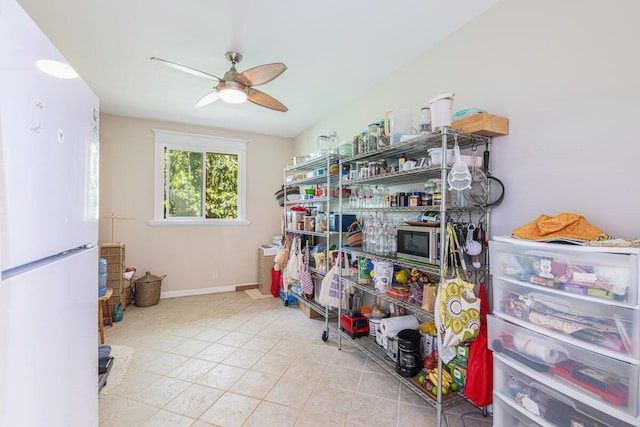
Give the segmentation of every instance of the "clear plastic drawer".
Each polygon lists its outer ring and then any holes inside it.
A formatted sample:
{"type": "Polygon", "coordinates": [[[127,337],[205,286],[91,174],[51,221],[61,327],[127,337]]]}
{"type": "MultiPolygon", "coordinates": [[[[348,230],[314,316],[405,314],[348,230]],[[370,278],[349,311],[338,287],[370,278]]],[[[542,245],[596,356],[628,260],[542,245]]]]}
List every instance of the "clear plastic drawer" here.
{"type": "Polygon", "coordinates": [[[532,289],[519,283],[493,278],[493,312],[501,317],[547,336],[608,356],[635,363],[640,355],[640,311],[629,307],[604,304],[578,296],[566,295],[561,296],[541,288],[532,289]]]}
{"type": "MultiPolygon", "coordinates": [[[[638,424],[634,414],[620,411],[626,407],[610,407],[600,399],[592,397],[579,400],[580,395],[573,393],[563,385],[549,379],[545,376],[532,375],[522,372],[498,357],[494,359],[494,393],[497,402],[504,401],[504,406],[514,410],[509,415],[521,420],[514,412],[527,417],[529,421],[539,425],[571,426],[575,425],[584,426],[631,426],[638,424]]],[[[494,406],[494,423],[496,420],[496,411],[494,406]]],[[[518,425],[516,424],[494,424],[498,425],[518,425]]]]}
{"type": "MultiPolygon", "coordinates": [[[[545,384],[560,385],[566,394],[584,402],[597,399],[600,407],[625,413],[635,417],[638,413],[638,390],[640,379],[640,366],[597,354],[561,341],[556,340],[513,324],[491,314],[488,318],[488,347],[499,357],[545,384]]],[[[494,390],[505,391],[494,384],[494,390]]]]}
{"type": "Polygon", "coordinates": [[[542,427],[547,427],[549,424],[541,424],[533,420],[530,415],[523,413],[521,408],[513,408],[514,403],[504,401],[499,393],[494,393],[493,406],[493,426],[542,427]]]}
{"type": "Polygon", "coordinates": [[[494,276],[508,280],[519,281],[530,286],[551,289],[558,293],[584,296],[591,299],[609,301],[624,305],[638,306],[638,249],[602,248],[524,241],[511,238],[498,237],[490,242],[491,271],[494,276]]]}

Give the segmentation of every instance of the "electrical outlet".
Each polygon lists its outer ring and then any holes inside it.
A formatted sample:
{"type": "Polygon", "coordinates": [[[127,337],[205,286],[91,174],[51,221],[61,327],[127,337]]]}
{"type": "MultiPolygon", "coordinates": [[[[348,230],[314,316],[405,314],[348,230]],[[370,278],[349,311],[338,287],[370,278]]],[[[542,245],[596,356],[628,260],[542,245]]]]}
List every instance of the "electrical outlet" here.
{"type": "Polygon", "coordinates": [[[218,276],[218,271],[214,271],[212,274],[212,278],[214,279],[218,279],[219,275],[218,276]]]}

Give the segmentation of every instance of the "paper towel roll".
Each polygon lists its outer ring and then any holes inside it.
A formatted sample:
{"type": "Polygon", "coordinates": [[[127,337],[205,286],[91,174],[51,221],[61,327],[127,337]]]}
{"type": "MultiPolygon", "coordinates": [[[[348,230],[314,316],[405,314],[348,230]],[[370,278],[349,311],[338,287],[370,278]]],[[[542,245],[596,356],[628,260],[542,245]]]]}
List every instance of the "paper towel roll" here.
{"type": "Polygon", "coordinates": [[[403,316],[385,318],[380,321],[380,329],[381,333],[388,337],[392,337],[397,335],[397,333],[404,329],[417,329],[419,325],[417,318],[413,315],[407,315],[403,316]]]}

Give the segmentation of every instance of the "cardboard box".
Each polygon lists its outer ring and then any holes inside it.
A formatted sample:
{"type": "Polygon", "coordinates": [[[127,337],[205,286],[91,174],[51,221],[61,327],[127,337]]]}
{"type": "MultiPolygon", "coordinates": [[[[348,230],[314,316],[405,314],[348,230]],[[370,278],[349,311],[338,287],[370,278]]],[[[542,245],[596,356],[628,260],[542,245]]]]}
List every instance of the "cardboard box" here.
{"type": "Polygon", "coordinates": [[[299,309],[309,318],[312,319],[322,318],[322,316],[314,310],[307,304],[303,302],[299,301],[298,304],[299,309]]]}
{"type": "Polygon", "coordinates": [[[468,362],[469,355],[469,351],[470,349],[468,345],[457,345],[455,348],[455,362],[461,366],[462,366],[466,367],[468,362]]]}
{"type": "Polygon", "coordinates": [[[463,391],[465,386],[466,378],[466,372],[467,372],[466,368],[459,366],[460,365],[450,363],[447,366],[454,382],[456,383],[461,391],[463,391]]]}
{"type": "Polygon", "coordinates": [[[504,117],[493,115],[486,113],[480,113],[452,123],[451,128],[467,133],[488,136],[492,136],[509,135],[509,119],[504,117]]]}

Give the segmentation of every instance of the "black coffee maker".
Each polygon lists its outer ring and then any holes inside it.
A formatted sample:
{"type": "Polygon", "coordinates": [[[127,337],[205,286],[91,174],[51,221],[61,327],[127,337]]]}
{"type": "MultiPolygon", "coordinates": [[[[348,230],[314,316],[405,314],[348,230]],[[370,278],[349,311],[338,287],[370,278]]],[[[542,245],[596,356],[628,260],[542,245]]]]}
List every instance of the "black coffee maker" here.
{"type": "Polygon", "coordinates": [[[422,369],[422,359],[420,353],[420,341],[421,337],[419,331],[414,329],[404,329],[397,334],[398,356],[396,363],[396,372],[404,377],[415,377],[422,369]]]}

